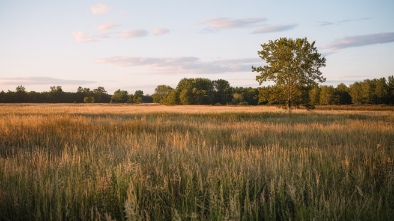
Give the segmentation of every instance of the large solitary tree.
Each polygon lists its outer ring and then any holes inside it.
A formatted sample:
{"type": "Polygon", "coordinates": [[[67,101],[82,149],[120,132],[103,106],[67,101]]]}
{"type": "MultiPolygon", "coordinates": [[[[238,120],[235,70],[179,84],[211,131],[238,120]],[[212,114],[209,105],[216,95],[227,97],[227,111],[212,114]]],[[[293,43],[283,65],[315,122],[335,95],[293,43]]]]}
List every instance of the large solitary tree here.
{"type": "Polygon", "coordinates": [[[325,81],[325,79],[322,75],[320,68],[325,66],[326,59],[319,54],[315,46],[315,42],[309,43],[306,38],[289,39],[287,38],[281,38],[274,41],[270,40],[268,43],[262,44],[262,50],[258,51],[258,55],[266,62],[266,65],[262,67],[252,67],[252,71],[260,73],[256,77],[256,79],[260,85],[264,82],[274,82],[274,90],[269,91],[274,92],[269,95],[270,99],[274,100],[288,109],[289,113],[292,108],[302,105],[308,108],[312,106],[307,93],[313,86],[325,81]]]}

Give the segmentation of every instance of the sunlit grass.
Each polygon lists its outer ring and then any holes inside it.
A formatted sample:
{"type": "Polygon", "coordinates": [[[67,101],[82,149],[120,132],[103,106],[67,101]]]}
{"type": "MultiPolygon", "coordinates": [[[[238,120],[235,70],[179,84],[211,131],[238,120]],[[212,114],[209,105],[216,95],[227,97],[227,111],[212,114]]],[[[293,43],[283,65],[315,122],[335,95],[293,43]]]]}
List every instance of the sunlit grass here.
{"type": "Polygon", "coordinates": [[[392,111],[334,111],[320,110],[309,112],[302,110],[295,111],[290,119],[284,110],[268,107],[147,106],[113,105],[0,105],[0,220],[84,220],[88,219],[147,220],[270,220],[274,219],[311,220],[389,220],[394,214],[394,154],[392,146],[394,142],[394,119],[392,111]]]}

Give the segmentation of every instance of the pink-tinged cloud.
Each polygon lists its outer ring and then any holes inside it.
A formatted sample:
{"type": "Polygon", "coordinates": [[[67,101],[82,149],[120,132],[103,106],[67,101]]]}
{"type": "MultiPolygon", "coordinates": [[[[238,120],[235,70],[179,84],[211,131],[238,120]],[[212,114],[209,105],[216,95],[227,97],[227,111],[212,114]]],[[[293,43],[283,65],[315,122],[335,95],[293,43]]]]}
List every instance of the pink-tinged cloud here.
{"type": "Polygon", "coordinates": [[[111,22],[107,22],[107,23],[99,25],[96,26],[96,29],[101,31],[104,32],[108,32],[110,30],[115,28],[119,26],[120,25],[115,24],[111,22]]]}
{"type": "Polygon", "coordinates": [[[75,41],[82,43],[86,43],[93,42],[100,40],[104,38],[109,38],[110,36],[110,34],[106,32],[103,32],[99,34],[93,35],[88,35],[87,33],[83,32],[73,32],[72,35],[75,41]]]}
{"type": "Polygon", "coordinates": [[[94,14],[103,14],[108,13],[111,9],[111,8],[103,4],[99,3],[100,4],[97,4],[91,7],[91,12],[94,14]]]}
{"type": "Polygon", "coordinates": [[[137,30],[125,30],[121,32],[120,36],[123,38],[135,38],[144,37],[148,35],[148,31],[141,29],[137,30]]]}
{"type": "Polygon", "coordinates": [[[80,42],[92,42],[98,40],[94,37],[90,36],[84,32],[73,32],[72,35],[75,41],[80,42]]]}
{"type": "Polygon", "coordinates": [[[229,29],[240,28],[249,27],[255,25],[261,24],[261,23],[266,21],[268,19],[260,17],[256,17],[254,18],[233,19],[229,18],[218,18],[208,19],[200,22],[200,24],[206,25],[209,31],[210,30],[214,30],[229,29]]]}
{"type": "Polygon", "coordinates": [[[276,32],[280,32],[288,30],[293,29],[299,25],[295,24],[286,24],[288,25],[283,25],[269,26],[257,29],[252,32],[253,34],[268,33],[276,32]]]}
{"type": "Polygon", "coordinates": [[[165,28],[156,28],[154,29],[153,30],[153,34],[156,35],[161,35],[166,34],[170,32],[170,30],[165,28]]]}
{"type": "Polygon", "coordinates": [[[327,45],[322,48],[324,48],[334,50],[338,50],[351,47],[357,47],[376,44],[381,44],[394,42],[394,32],[386,32],[384,33],[380,33],[364,35],[360,35],[342,38],[338,39],[327,45]]]}

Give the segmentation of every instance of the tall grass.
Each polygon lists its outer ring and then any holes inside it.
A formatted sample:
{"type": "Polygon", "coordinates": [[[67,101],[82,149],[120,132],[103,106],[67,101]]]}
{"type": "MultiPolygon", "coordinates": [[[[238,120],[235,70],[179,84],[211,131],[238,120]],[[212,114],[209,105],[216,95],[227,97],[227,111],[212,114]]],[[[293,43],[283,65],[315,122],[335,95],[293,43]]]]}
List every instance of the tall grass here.
{"type": "Polygon", "coordinates": [[[276,109],[260,107],[172,107],[152,106],[144,107],[121,105],[112,106],[108,105],[1,105],[0,110],[0,220],[276,220],[390,220],[394,215],[394,149],[394,117],[391,111],[318,111],[312,112],[296,111],[290,119],[286,113],[276,109]]]}

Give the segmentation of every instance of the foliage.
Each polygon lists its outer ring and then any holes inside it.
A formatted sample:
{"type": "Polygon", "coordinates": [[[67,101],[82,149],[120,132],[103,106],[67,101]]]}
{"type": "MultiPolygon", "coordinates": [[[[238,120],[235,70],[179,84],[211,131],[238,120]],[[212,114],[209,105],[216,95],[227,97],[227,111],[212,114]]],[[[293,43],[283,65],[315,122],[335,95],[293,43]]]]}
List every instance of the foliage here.
{"type": "Polygon", "coordinates": [[[168,105],[176,105],[180,104],[179,93],[179,91],[177,90],[171,90],[165,100],[165,104],[168,105]]]}
{"type": "Polygon", "coordinates": [[[98,88],[93,90],[94,100],[96,102],[101,103],[105,102],[109,102],[108,97],[109,97],[107,92],[104,87],[100,86],[98,88]]]}
{"type": "Polygon", "coordinates": [[[60,103],[62,99],[62,98],[64,95],[64,93],[61,86],[51,86],[50,88],[49,95],[51,102],[56,103],[60,103]]]}
{"type": "Polygon", "coordinates": [[[180,91],[179,96],[180,104],[185,105],[195,104],[192,90],[190,89],[184,89],[180,91]]]}
{"type": "Polygon", "coordinates": [[[24,86],[21,85],[16,87],[15,98],[20,101],[22,102],[26,102],[27,100],[27,93],[24,86]]]}
{"type": "Polygon", "coordinates": [[[349,92],[349,88],[344,84],[342,83],[338,85],[337,86],[334,90],[333,95],[333,104],[339,105],[352,104],[352,99],[349,92]]]}
{"type": "Polygon", "coordinates": [[[259,56],[265,61],[267,65],[258,67],[252,67],[252,72],[258,72],[259,74],[255,79],[261,84],[264,82],[270,81],[274,82],[276,88],[275,91],[281,94],[275,96],[275,100],[289,110],[294,107],[298,107],[299,105],[310,106],[310,103],[304,103],[308,100],[303,95],[315,85],[319,82],[324,82],[320,68],[325,66],[325,58],[318,53],[315,46],[315,42],[309,43],[306,38],[300,39],[294,39],[281,38],[274,41],[270,40],[267,44],[262,44],[262,50],[258,52],[259,56]]]}
{"type": "Polygon", "coordinates": [[[184,78],[179,82],[176,88],[179,92],[179,96],[180,104],[212,104],[214,99],[213,96],[214,96],[213,91],[213,83],[211,80],[204,78],[184,78]]]}
{"type": "Polygon", "coordinates": [[[320,94],[321,88],[316,85],[312,87],[309,91],[309,95],[310,101],[312,105],[319,105],[320,103],[320,94]]]}
{"type": "Polygon", "coordinates": [[[117,90],[116,90],[112,96],[111,101],[111,103],[126,103],[128,101],[129,97],[128,92],[124,90],[119,89],[117,90]]]}
{"type": "Polygon", "coordinates": [[[155,88],[155,92],[152,96],[153,98],[153,102],[158,103],[165,104],[166,102],[167,97],[172,90],[175,90],[171,87],[166,85],[160,85],[155,88]]]}
{"type": "Polygon", "coordinates": [[[333,100],[334,92],[334,87],[330,85],[330,86],[325,85],[321,87],[320,94],[320,104],[323,105],[328,105],[332,104],[334,99],[333,100]]]}
{"type": "Polygon", "coordinates": [[[138,104],[142,102],[142,98],[144,94],[142,90],[139,90],[135,91],[133,98],[133,103],[137,103],[138,104]]]}
{"type": "Polygon", "coordinates": [[[224,105],[229,103],[232,99],[233,90],[228,81],[221,79],[220,79],[213,81],[214,99],[213,103],[215,104],[219,104],[224,105]]]}
{"type": "Polygon", "coordinates": [[[94,103],[95,101],[94,97],[84,97],[84,103],[94,103]]]}
{"type": "Polygon", "coordinates": [[[259,91],[255,88],[250,88],[252,87],[247,88],[241,87],[235,87],[237,88],[232,88],[233,96],[233,100],[232,98],[231,104],[238,105],[257,105],[259,98],[258,100],[259,91]]]}
{"type": "Polygon", "coordinates": [[[393,76],[389,76],[387,81],[386,78],[374,79],[367,79],[362,82],[356,82],[349,87],[349,93],[352,98],[352,103],[357,104],[394,104],[394,90],[392,86],[393,84],[393,76]]]}

